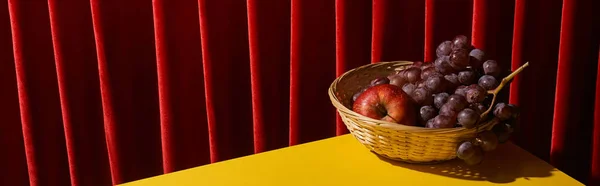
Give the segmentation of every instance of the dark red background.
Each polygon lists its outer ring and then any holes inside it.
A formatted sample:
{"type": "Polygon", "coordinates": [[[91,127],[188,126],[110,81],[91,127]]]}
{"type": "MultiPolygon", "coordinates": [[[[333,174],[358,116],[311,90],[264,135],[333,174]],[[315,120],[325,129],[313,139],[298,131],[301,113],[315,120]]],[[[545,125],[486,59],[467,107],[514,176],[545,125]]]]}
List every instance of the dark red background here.
{"type": "Polygon", "coordinates": [[[600,185],[600,78],[598,71],[600,37],[599,2],[591,0],[427,0],[423,1],[391,0],[224,0],[130,1],[110,0],[10,0],[0,6],[0,185],[112,185],[206,164],[348,133],[327,97],[327,89],[335,77],[352,68],[374,62],[396,60],[434,60],[436,45],[458,34],[468,35],[476,47],[484,49],[490,57],[497,59],[503,67],[514,69],[527,61],[531,65],[516,80],[504,96],[525,110],[513,141],[533,154],[588,185],[600,185]]]}

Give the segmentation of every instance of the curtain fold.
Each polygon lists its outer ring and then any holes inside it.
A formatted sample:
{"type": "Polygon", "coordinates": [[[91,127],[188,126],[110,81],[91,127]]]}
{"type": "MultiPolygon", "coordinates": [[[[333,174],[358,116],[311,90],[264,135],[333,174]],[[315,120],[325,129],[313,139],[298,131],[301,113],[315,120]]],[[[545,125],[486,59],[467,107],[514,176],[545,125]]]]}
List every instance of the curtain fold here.
{"type": "Polygon", "coordinates": [[[342,73],[364,64],[395,60],[434,61],[437,44],[461,34],[470,37],[474,46],[483,49],[489,57],[496,59],[503,68],[515,69],[528,61],[531,65],[500,95],[523,109],[513,141],[528,151],[588,185],[600,185],[600,59],[600,17],[594,14],[600,3],[592,0],[444,0],[408,1],[386,0],[284,0],[280,1],[234,0],[121,1],[117,0],[10,0],[0,4],[0,130],[0,185],[112,185],[349,133],[331,104],[326,92],[331,82],[342,73]]]}
{"type": "Polygon", "coordinates": [[[188,0],[172,1],[158,0],[153,2],[153,14],[157,64],[158,90],[160,113],[162,163],[164,174],[204,164],[210,163],[210,146],[209,146],[206,110],[206,103],[204,95],[204,81],[203,72],[199,21],[198,16],[198,0],[188,0]]]}

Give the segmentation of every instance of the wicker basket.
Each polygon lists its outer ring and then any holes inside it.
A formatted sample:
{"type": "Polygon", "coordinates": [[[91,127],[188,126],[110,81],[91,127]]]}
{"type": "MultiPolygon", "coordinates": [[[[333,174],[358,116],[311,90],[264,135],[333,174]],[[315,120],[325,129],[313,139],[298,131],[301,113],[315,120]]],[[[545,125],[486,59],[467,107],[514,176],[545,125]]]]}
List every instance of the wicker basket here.
{"type": "Polygon", "coordinates": [[[395,61],[393,62],[381,62],[365,65],[348,71],[334,80],[329,89],[329,96],[332,103],[336,108],[347,128],[355,138],[369,149],[377,154],[389,159],[412,163],[435,163],[450,160],[456,158],[456,148],[461,141],[468,140],[474,138],[478,132],[489,129],[495,124],[494,120],[486,121],[479,124],[477,128],[467,129],[462,127],[458,128],[433,129],[423,127],[402,125],[366,117],[351,110],[352,106],[352,96],[363,87],[369,85],[370,80],[380,77],[384,77],[392,73],[396,70],[403,69],[413,63],[406,61],[395,61]]]}

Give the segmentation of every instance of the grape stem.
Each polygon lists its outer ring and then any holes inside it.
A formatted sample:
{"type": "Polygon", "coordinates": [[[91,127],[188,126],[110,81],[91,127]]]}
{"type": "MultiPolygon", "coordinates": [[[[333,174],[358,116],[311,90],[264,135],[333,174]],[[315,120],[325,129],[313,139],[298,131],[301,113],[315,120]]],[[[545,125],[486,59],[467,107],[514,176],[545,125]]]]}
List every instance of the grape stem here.
{"type": "Polygon", "coordinates": [[[481,114],[480,118],[484,119],[485,118],[486,118],[488,114],[493,108],[498,94],[506,85],[510,84],[511,80],[518,74],[522,71],[528,66],[529,66],[529,62],[526,62],[526,63],[504,78],[502,80],[500,84],[493,90],[490,90],[486,93],[494,95],[493,96],[492,101],[489,107],[485,112],[481,114]]]}

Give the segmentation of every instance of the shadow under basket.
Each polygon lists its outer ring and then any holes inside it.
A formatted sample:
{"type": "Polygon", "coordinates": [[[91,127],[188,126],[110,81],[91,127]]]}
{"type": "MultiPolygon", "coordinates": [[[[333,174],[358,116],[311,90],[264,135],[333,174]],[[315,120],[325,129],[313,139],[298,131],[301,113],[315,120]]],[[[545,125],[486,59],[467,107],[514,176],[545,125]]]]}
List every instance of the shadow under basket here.
{"type": "Polygon", "coordinates": [[[375,153],[386,158],[404,162],[413,163],[428,164],[442,162],[456,158],[456,151],[457,147],[460,142],[474,138],[476,134],[493,126],[492,121],[485,121],[478,124],[475,128],[467,129],[463,127],[436,129],[417,126],[408,126],[369,118],[359,114],[351,110],[353,102],[352,98],[354,94],[370,84],[371,80],[381,77],[386,77],[395,71],[405,69],[413,63],[409,61],[394,61],[392,62],[381,62],[365,65],[348,71],[337,78],[333,82],[330,86],[328,92],[330,99],[350,133],[361,143],[375,153]]]}

